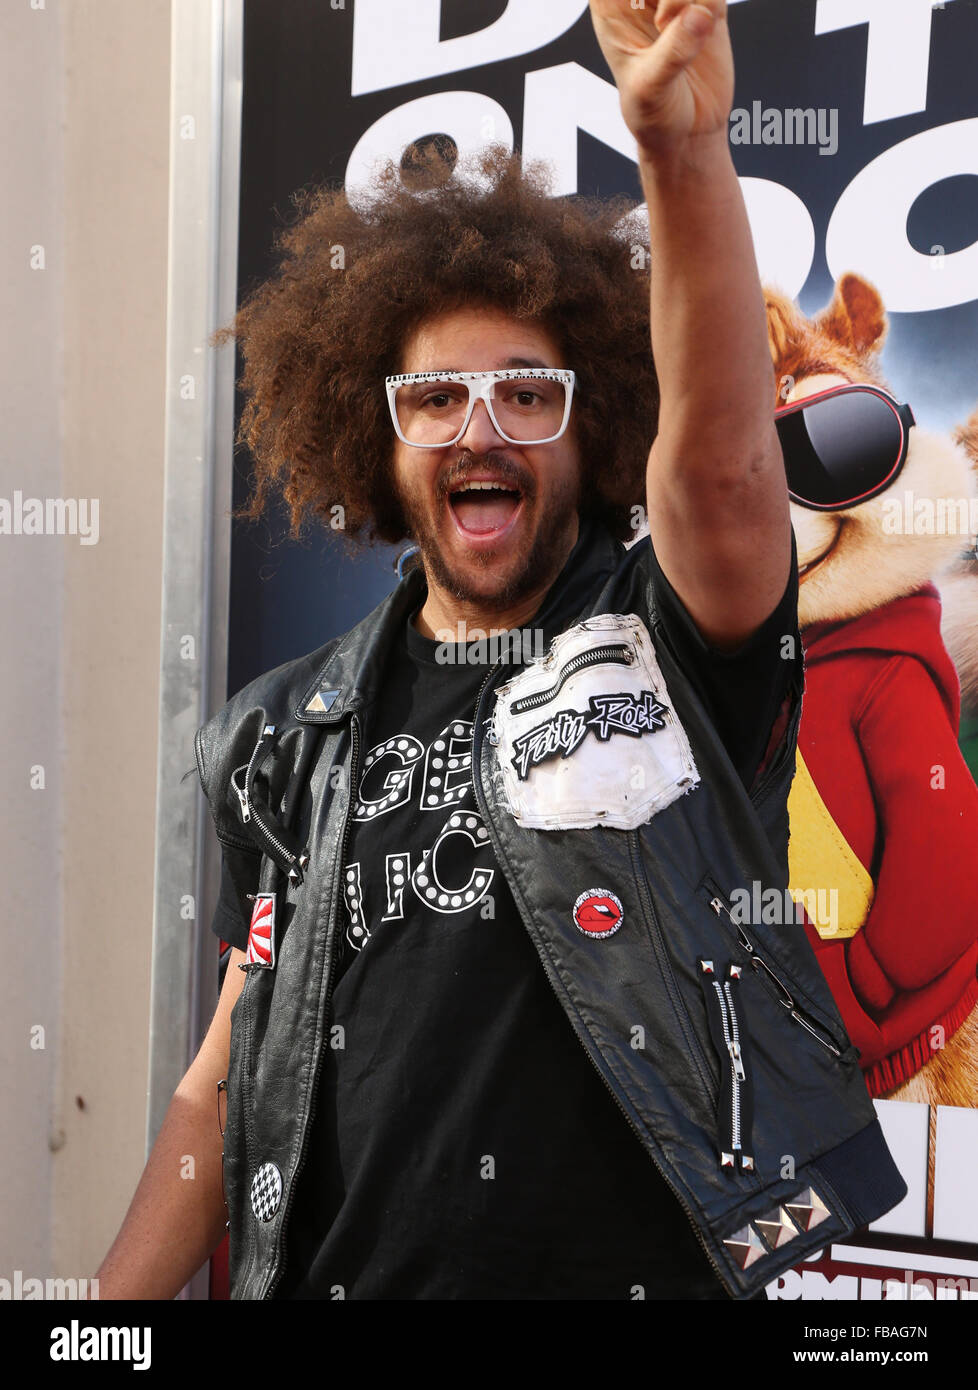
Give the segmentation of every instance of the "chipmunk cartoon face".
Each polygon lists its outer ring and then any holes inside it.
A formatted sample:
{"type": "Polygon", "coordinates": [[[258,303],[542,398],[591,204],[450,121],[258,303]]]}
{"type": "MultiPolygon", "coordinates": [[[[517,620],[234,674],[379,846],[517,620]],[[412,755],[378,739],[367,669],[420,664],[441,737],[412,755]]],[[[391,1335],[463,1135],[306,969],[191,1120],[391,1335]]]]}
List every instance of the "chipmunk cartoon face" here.
{"type": "MultiPolygon", "coordinates": [[[[836,621],[857,617],[895,598],[911,594],[952,564],[961,548],[960,536],[910,529],[902,524],[904,493],[951,507],[976,495],[974,474],[964,448],[945,436],[925,430],[919,424],[911,430],[908,458],[889,489],[844,511],[819,512],[791,502],[791,517],[798,545],[800,626],[819,621],[836,621]]],[[[856,274],[841,277],[829,307],[808,320],[791,300],[773,290],[766,292],[770,344],[775,365],[776,405],[788,404],[838,385],[868,383],[890,390],[878,364],[888,327],[882,300],[874,287],[856,274]]]]}

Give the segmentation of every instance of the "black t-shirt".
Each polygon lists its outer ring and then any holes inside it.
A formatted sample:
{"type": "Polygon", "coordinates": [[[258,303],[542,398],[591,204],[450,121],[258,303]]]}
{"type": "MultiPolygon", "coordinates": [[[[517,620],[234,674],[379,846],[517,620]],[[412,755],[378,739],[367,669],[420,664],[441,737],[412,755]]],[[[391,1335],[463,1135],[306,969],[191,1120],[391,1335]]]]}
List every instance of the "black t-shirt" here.
{"type": "MultiPolygon", "coordinates": [[[[279,1298],[537,1299],[727,1298],[690,1224],[570,1026],[516,909],[475,803],[470,773],[474,706],[487,669],[472,648],[441,649],[408,622],[391,652],[380,698],[365,711],[361,769],[344,869],[343,949],[335,967],[328,1034],[305,1163],[295,1195],[279,1298]]],[[[784,598],[760,630],[736,653],[716,653],[705,644],[649,552],[648,560],[666,636],[704,701],[746,786],[753,780],[794,667],[783,658],[782,637],[796,631],[797,583],[794,564],[784,598]]],[[[246,929],[231,944],[245,945],[246,929]]]]}

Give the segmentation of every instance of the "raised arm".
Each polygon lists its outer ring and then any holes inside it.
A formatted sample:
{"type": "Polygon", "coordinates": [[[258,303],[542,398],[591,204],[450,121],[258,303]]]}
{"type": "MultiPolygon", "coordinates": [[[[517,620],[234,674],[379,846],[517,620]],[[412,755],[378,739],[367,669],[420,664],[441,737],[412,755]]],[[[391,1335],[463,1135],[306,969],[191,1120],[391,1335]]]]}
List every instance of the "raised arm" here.
{"type": "Polygon", "coordinates": [[[647,497],[651,535],[661,567],[704,637],[718,647],[734,648],[759,627],[784,594],[791,554],[788,500],[784,468],[771,405],[772,372],[763,300],[746,210],[729,150],[727,123],[733,96],[733,65],[724,0],[647,0],[645,7],[633,8],[632,0],[591,0],[592,21],[619,90],[624,118],[638,144],[640,174],[648,208],[651,254],[651,334],[661,395],[659,431],[648,458],[647,497]]]}

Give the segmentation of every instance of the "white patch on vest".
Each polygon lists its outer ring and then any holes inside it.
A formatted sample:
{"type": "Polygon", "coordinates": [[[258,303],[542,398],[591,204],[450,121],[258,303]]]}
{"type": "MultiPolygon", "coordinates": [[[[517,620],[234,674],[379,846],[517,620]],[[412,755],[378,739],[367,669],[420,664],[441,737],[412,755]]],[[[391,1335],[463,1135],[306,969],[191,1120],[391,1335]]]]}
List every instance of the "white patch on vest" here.
{"type": "Polygon", "coordinates": [[[502,778],[504,804],[521,827],[540,829],[588,828],[600,825],[633,830],[700,782],[688,738],[674,709],[647,628],[635,614],[604,614],[588,619],[556,637],[545,660],[533,664],[498,690],[492,729],[502,778]]]}

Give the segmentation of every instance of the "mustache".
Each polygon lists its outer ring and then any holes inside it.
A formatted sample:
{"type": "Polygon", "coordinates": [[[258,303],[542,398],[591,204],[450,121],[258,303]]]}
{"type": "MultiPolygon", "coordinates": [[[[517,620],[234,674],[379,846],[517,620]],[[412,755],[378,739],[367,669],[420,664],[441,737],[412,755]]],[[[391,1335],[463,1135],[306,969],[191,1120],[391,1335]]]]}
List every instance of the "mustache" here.
{"type": "Polygon", "coordinates": [[[439,497],[444,498],[463,484],[473,475],[483,469],[489,469],[503,481],[513,484],[513,489],[520,491],[528,498],[532,499],[536,490],[534,479],[528,471],[519,467],[506,455],[492,451],[482,455],[468,455],[458,460],[438,482],[436,490],[439,497]]]}

